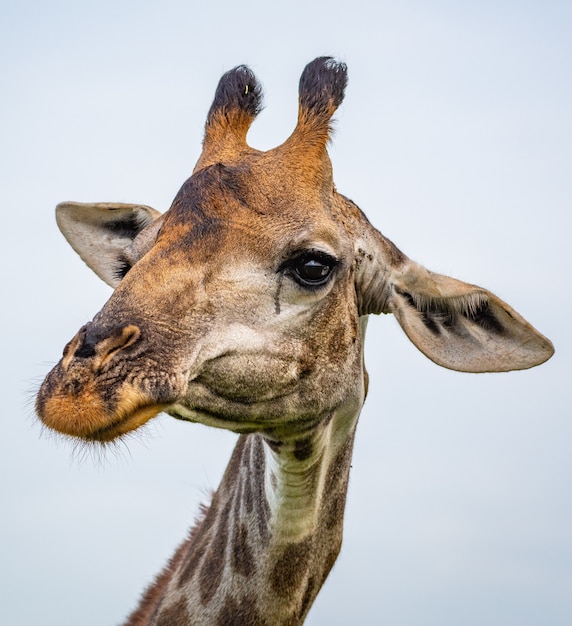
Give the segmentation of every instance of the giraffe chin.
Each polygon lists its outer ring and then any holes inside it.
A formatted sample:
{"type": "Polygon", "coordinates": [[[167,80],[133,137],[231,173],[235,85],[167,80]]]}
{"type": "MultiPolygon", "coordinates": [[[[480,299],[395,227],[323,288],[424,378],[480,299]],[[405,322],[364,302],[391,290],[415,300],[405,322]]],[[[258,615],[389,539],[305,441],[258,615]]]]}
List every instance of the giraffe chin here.
{"type": "Polygon", "coordinates": [[[40,418],[45,426],[62,434],[87,441],[104,443],[109,442],[138,428],[167,408],[169,404],[159,404],[151,402],[140,392],[132,390],[123,394],[119,401],[112,409],[96,394],[91,390],[87,389],[76,395],[56,395],[45,398],[37,409],[40,418]]]}
{"type": "Polygon", "coordinates": [[[103,443],[109,442],[137,429],[153,418],[165,409],[169,405],[148,405],[139,408],[134,412],[126,416],[119,417],[106,426],[82,438],[88,441],[103,443]]]}

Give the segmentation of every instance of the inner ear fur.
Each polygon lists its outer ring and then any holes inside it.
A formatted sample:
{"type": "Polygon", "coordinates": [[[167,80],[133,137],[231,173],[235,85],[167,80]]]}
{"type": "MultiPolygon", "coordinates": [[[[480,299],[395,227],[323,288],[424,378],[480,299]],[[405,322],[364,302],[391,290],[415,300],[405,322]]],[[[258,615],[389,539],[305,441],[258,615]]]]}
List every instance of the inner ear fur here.
{"type": "Polygon", "coordinates": [[[138,204],[114,203],[94,203],[62,202],[56,208],[56,221],[63,235],[71,246],[88,266],[105,282],[115,288],[134,262],[132,244],[143,230],[157,223],[161,214],[153,208],[138,204]]]}
{"type": "Polygon", "coordinates": [[[495,372],[525,369],[541,364],[552,356],[554,349],[550,341],[536,330],[512,308],[486,289],[429,271],[409,259],[400,269],[391,273],[387,309],[394,313],[399,323],[411,341],[429,358],[438,364],[451,369],[468,372],[495,372]]]}

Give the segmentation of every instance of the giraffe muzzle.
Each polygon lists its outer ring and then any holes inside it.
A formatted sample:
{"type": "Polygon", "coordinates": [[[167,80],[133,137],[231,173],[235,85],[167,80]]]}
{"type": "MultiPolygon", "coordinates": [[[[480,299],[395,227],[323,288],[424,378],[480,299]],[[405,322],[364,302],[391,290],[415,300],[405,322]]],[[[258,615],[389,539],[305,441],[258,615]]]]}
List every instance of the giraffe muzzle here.
{"type": "Polygon", "coordinates": [[[57,432],[90,441],[108,441],[137,428],[156,415],[169,404],[156,399],[148,393],[126,381],[117,383],[117,367],[119,372],[123,369],[120,356],[141,338],[141,330],[137,325],[129,324],[110,328],[91,322],[81,328],[65,348],[62,360],[47,376],[39,391],[36,404],[37,413],[44,424],[57,432]]]}

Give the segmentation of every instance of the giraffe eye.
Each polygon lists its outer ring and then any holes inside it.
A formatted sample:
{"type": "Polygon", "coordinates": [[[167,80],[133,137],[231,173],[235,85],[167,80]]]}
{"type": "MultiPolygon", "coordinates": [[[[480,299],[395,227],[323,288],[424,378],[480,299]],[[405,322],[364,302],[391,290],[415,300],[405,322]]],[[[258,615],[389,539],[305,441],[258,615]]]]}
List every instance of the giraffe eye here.
{"type": "Polygon", "coordinates": [[[324,285],[330,278],[337,263],[336,259],[324,253],[316,252],[312,252],[301,255],[292,262],[291,268],[294,279],[301,285],[307,287],[315,287],[324,285]]]}

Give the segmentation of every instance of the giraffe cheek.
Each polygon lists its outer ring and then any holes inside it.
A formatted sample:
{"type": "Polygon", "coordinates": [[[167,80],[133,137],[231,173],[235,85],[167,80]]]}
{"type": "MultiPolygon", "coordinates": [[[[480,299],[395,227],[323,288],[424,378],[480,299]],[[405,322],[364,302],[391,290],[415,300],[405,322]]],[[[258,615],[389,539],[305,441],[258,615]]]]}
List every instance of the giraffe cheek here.
{"type": "Polygon", "coordinates": [[[297,363],[272,355],[224,355],[209,362],[205,367],[197,380],[219,396],[230,400],[251,403],[265,401],[284,395],[294,390],[303,375],[303,368],[297,363]]]}

